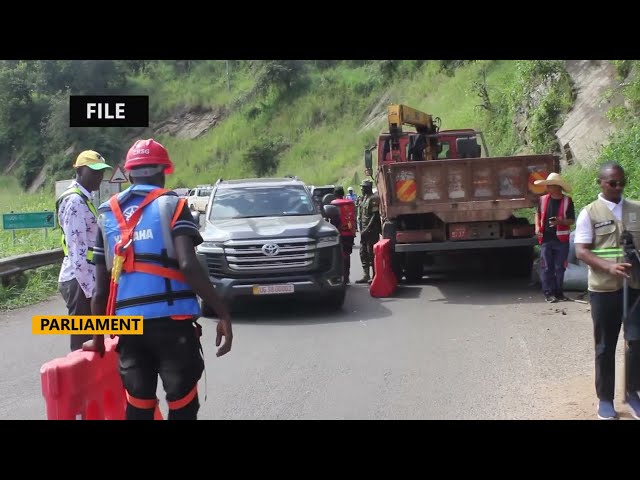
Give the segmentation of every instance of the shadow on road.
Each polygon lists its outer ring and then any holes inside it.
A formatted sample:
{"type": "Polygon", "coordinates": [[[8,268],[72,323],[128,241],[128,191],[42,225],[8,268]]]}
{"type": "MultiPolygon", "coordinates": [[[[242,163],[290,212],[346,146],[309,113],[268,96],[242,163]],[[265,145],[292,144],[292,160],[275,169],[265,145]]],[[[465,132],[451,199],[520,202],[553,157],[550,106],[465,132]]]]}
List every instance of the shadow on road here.
{"type": "MultiPolygon", "coordinates": [[[[485,305],[534,304],[538,303],[547,305],[544,301],[539,285],[532,285],[529,278],[522,278],[484,272],[457,272],[432,273],[423,277],[421,281],[408,283],[404,279],[400,284],[396,292],[391,298],[400,300],[405,299],[415,299],[423,295],[425,305],[434,302],[453,304],[485,305]]],[[[572,299],[578,295],[567,293],[572,299]]]]}
{"type": "Polygon", "coordinates": [[[497,275],[477,274],[467,274],[463,277],[456,275],[435,275],[423,279],[423,284],[429,285],[435,288],[442,294],[442,298],[430,300],[443,302],[449,304],[481,304],[485,305],[532,304],[546,304],[539,288],[530,285],[530,280],[526,278],[509,277],[497,275]]]}
{"type": "Polygon", "coordinates": [[[399,284],[398,288],[394,294],[391,298],[398,299],[412,299],[419,298],[424,288],[420,285],[413,285],[399,284]]]}
{"type": "Polygon", "coordinates": [[[352,285],[348,287],[347,294],[342,311],[332,311],[316,301],[281,298],[265,299],[244,302],[235,307],[232,315],[233,323],[244,324],[266,325],[270,326],[277,325],[287,326],[298,325],[326,324],[340,322],[352,322],[376,320],[391,316],[391,311],[383,305],[381,299],[370,297],[368,287],[352,285]]]}

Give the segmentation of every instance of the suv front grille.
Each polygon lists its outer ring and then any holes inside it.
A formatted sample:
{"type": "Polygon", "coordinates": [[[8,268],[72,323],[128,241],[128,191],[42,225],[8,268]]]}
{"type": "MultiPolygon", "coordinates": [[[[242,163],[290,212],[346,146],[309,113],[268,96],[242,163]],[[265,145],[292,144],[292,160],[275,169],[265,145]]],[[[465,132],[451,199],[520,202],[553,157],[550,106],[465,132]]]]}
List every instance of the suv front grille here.
{"type": "Polygon", "coordinates": [[[310,270],[314,264],[316,253],[316,243],[314,239],[308,238],[292,238],[288,239],[246,240],[225,242],[224,250],[229,270],[243,273],[271,271],[303,271],[310,270]]]}
{"type": "Polygon", "coordinates": [[[210,276],[222,276],[223,273],[222,256],[218,254],[207,253],[205,259],[206,257],[206,263],[210,276]]]}

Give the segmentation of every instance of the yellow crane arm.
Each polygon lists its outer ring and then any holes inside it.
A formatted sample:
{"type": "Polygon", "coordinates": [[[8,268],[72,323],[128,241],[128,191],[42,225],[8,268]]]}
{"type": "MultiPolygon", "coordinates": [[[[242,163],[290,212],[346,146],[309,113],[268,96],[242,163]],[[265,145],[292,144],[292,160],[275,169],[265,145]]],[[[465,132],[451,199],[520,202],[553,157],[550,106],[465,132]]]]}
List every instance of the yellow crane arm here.
{"type": "Polygon", "coordinates": [[[388,108],[388,114],[389,132],[393,134],[401,133],[403,124],[415,126],[417,133],[431,133],[433,130],[433,117],[430,115],[405,105],[397,104],[391,104],[388,108]]]}

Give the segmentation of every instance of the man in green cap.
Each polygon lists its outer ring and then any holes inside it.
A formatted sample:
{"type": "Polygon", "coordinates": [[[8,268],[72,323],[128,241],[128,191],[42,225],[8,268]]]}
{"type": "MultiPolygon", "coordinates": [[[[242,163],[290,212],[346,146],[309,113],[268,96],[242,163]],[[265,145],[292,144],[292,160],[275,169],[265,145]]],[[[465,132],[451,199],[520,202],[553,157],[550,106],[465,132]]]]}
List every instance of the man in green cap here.
{"type": "Polygon", "coordinates": [[[373,183],[369,180],[364,180],[361,185],[362,191],[362,196],[359,205],[359,226],[361,234],[360,239],[360,256],[364,273],[364,277],[355,283],[369,283],[372,278],[369,268],[373,270],[374,275],[374,256],[373,247],[378,242],[381,231],[381,225],[379,213],[379,197],[373,193],[373,183]]]}
{"type": "MultiPolygon", "coordinates": [[[[73,166],[76,171],[76,178],[56,201],[56,212],[59,225],[62,231],[61,240],[64,256],[59,276],[59,290],[66,303],[69,315],[91,315],[90,302],[95,282],[95,267],[92,262],[93,252],[97,234],[97,212],[91,200],[91,192],[99,190],[106,169],[112,168],[99,153],[91,150],[80,152],[73,166]]],[[[81,349],[83,342],[91,339],[92,335],[71,335],[70,344],[71,351],[81,349]]]]}

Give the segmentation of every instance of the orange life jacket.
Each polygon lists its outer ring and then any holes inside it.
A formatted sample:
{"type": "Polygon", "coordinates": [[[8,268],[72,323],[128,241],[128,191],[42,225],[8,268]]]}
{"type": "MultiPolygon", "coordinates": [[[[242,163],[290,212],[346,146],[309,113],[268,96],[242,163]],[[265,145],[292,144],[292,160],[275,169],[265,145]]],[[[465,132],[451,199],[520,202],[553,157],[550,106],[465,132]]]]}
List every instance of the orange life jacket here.
{"type": "Polygon", "coordinates": [[[355,203],[351,200],[344,198],[340,199],[332,200],[331,204],[337,206],[340,211],[340,225],[339,230],[341,236],[355,236],[356,230],[356,216],[355,203]]]}

